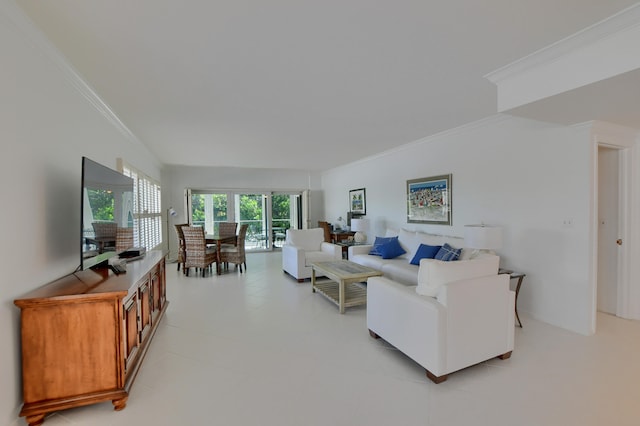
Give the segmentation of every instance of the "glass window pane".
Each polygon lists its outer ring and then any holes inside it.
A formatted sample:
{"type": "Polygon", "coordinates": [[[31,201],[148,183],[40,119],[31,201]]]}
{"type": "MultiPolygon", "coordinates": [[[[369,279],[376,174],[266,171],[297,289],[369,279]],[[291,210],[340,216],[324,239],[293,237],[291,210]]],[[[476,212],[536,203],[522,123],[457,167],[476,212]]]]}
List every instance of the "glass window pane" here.
{"type": "Polygon", "coordinates": [[[267,236],[265,201],[266,197],[262,194],[235,194],[239,226],[245,223],[248,224],[247,236],[247,240],[250,244],[247,247],[248,250],[255,249],[266,249],[270,247],[270,242],[267,236]]]}
{"type": "Polygon", "coordinates": [[[288,194],[274,194],[272,197],[272,240],[275,247],[281,247],[284,243],[286,234],[286,230],[290,228],[291,226],[292,217],[291,200],[293,196],[288,194]]]}
{"type": "Polygon", "coordinates": [[[226,193],[205,193],[199,192],[197,193],[192,193],[191,201],[192,213],[192,224],[195,226],[204,226],[206,234],[217,234],[219,229],[219,223],[228,221],[228,199],[226,193]]]}

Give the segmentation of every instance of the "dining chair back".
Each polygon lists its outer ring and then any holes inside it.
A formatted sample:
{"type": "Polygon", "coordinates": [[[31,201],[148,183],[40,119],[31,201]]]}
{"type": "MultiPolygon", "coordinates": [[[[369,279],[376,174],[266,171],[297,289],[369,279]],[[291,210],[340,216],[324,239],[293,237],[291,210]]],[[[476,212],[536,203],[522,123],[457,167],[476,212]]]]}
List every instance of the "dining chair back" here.
{"type": "MultiPolygon", "coordinates": [[[[182,264],[184,266],[186,256],[185,251],[185,241],[184,234],[182,228],[190,225],[187,223],[182,224],[174,224],[177,236],[178,243],[177,266],[177,270],[179,271],[182,264]]],[[[183,270],[184,272],[184,267],[183,270]]]]}
{"type": "MultiPolygon", "coordinates": [[[[237,222],[220,222],[219,225],[219,233],[218,231],[220,237],[227,237],[236,236],[236,232],[238,224],[237,222]]],[[[235,247],[237,240],[232,243],[221,243],[221,249],[231,247],[235,247]]]]}
{"type": "Polygon", "coordinates": [[[236,232],[238,224],[237,222],[220,222],[219,225],[219,234],[221,237],[232,236],[236,235],[236,232]]]}
{"type": "Polygon", "coordinates": [[[228,269],[228,264],[233,262],[237,268],[239,265],[240,273],[243,273],[243,265],[246,272],[246,259],[245,244],[248,224],[242,224],[239,230],[235,246],[223,247],[221,248],[220,257],[220,261],[225,265],[225,269],[228,269]]]}
{"type": "Polygon", "coordinates": [[[121,227],[117,227],[116,232],[116,237],[115,248],[116,252],[121,252],[129,249],[133,247],[133,240],[134,242],[133,233],[133,228],[128,227],[128,228],[121,227]]]}
{"type": "Polygon", "coordinates": [[[184,226],[181,228],[184,235],[185,245],[185,255],[184,270],[186,275],[189,275],[189,269],[193,267],[202,269],[202,276],[204,276],[206,271],[212,264],[217,262],[217,254],[215,248],[207,247],[203,228],[198,226],[184,226]]]}
{"type": "Polygon", "coordinates": [[[96,238],[106,238],[113,237],[115,240],[117,230],[117,226],[116,222],[93,222],[92,225],[94,232],[96,238]]]}
{"type": "Polygon", "coordinates": [[[99,222],[93,222],[92,225],[94,231],[95,239],[98,243],[99,247],[99,252],[101,253],[104,251],[111,251],[115,250],[116,235],[117,229],[117,222],[99,222]]]}

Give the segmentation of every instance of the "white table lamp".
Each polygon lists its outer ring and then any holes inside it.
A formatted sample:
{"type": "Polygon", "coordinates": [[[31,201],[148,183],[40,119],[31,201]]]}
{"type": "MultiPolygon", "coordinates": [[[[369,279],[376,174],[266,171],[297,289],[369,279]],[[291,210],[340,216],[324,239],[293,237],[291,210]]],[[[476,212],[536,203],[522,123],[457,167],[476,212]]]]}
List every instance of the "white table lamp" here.
{"type": "Polygon", "coordinates": [[[366,231],[368,231],[369,225],[369,219],[355,219],[355,218],[351,220],[351,231],[355,231],[354,241],[358,243],[363,243],[367,241],[366,231]]]}
{"type": "Polygon", "coordinates": [[[478,225],[465,225],[464,243],[466,247],[475,249],[470,258],[476,257],[483,252],[495,254],[494,250],[498,249],[502,247],[502,228],[497,226],[492,226],[482,224],[478,225]]]}

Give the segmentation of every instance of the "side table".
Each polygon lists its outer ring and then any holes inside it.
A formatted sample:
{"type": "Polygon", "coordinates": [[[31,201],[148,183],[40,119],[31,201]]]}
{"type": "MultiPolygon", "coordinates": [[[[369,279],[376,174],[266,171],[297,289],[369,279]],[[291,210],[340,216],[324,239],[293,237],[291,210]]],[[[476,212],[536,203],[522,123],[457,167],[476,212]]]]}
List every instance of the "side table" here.
{"type": "Polygon", "coordinates": [[[515,291],[515,312],[516,318],[518,322],[518,327],[523,328],[521,321],[518,314],[518,297],[521,286],[524,278],[526,274],[505,269],[500,268],[497,274],[506,274],[510,275],[510,279],[512,280],[516,279],[517,281],[515,291]]]}
{"type": "Polygon", "coordinates": [[[333,231],[330,235],[331,239],[334,244],[346,242],[355,235],[355,232],[345,231],[333,231]]]}
{"type": "Polygon", "coordinates": [[[342,247],[342,257],[344,260],[348,260],[348,248],[352,246],[364,245],[369,244],[365,242],[361,243],[360,243],[353,241],[344,241],[335,243],[337,245],[342,247]]]}

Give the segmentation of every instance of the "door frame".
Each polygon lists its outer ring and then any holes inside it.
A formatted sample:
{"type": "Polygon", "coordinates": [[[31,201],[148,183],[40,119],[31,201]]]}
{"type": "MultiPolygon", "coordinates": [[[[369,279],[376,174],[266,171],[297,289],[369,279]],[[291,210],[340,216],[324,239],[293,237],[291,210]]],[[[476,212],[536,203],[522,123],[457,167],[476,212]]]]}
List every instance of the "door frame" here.
{"type": "Polygon", "coordinates": [[[618,206],[619,236],[623,240],[624,250],[619,251],[617,266],[618,273],[617,292],[617,316],[624,318],[640,319],[640,310],[633,307],[640,307],[640,303],[633,303],[633,294],[638,293],[638,284],[633,283],[639,275],[632,269],[631,255],[638,246],[638,242],[633,239],[631,229],[638,229],[639,221],[633,217],[640,210],[637,203],[638,197],[634,196],[635,180],[632,164],[632,159],[638,156],[638,150],[637,146],[638,134],[636,130],[604,122],[593,122],[590,129],[591,149],[592,184],[591,225],[591,265],[590,278],[591,300],[591,333],[596,333],[597,307],[598,260],[598,194],[599,190],[598,177],[598,147],[604,147],[618,150],[620,155],[619,162],[618,206]]]}

